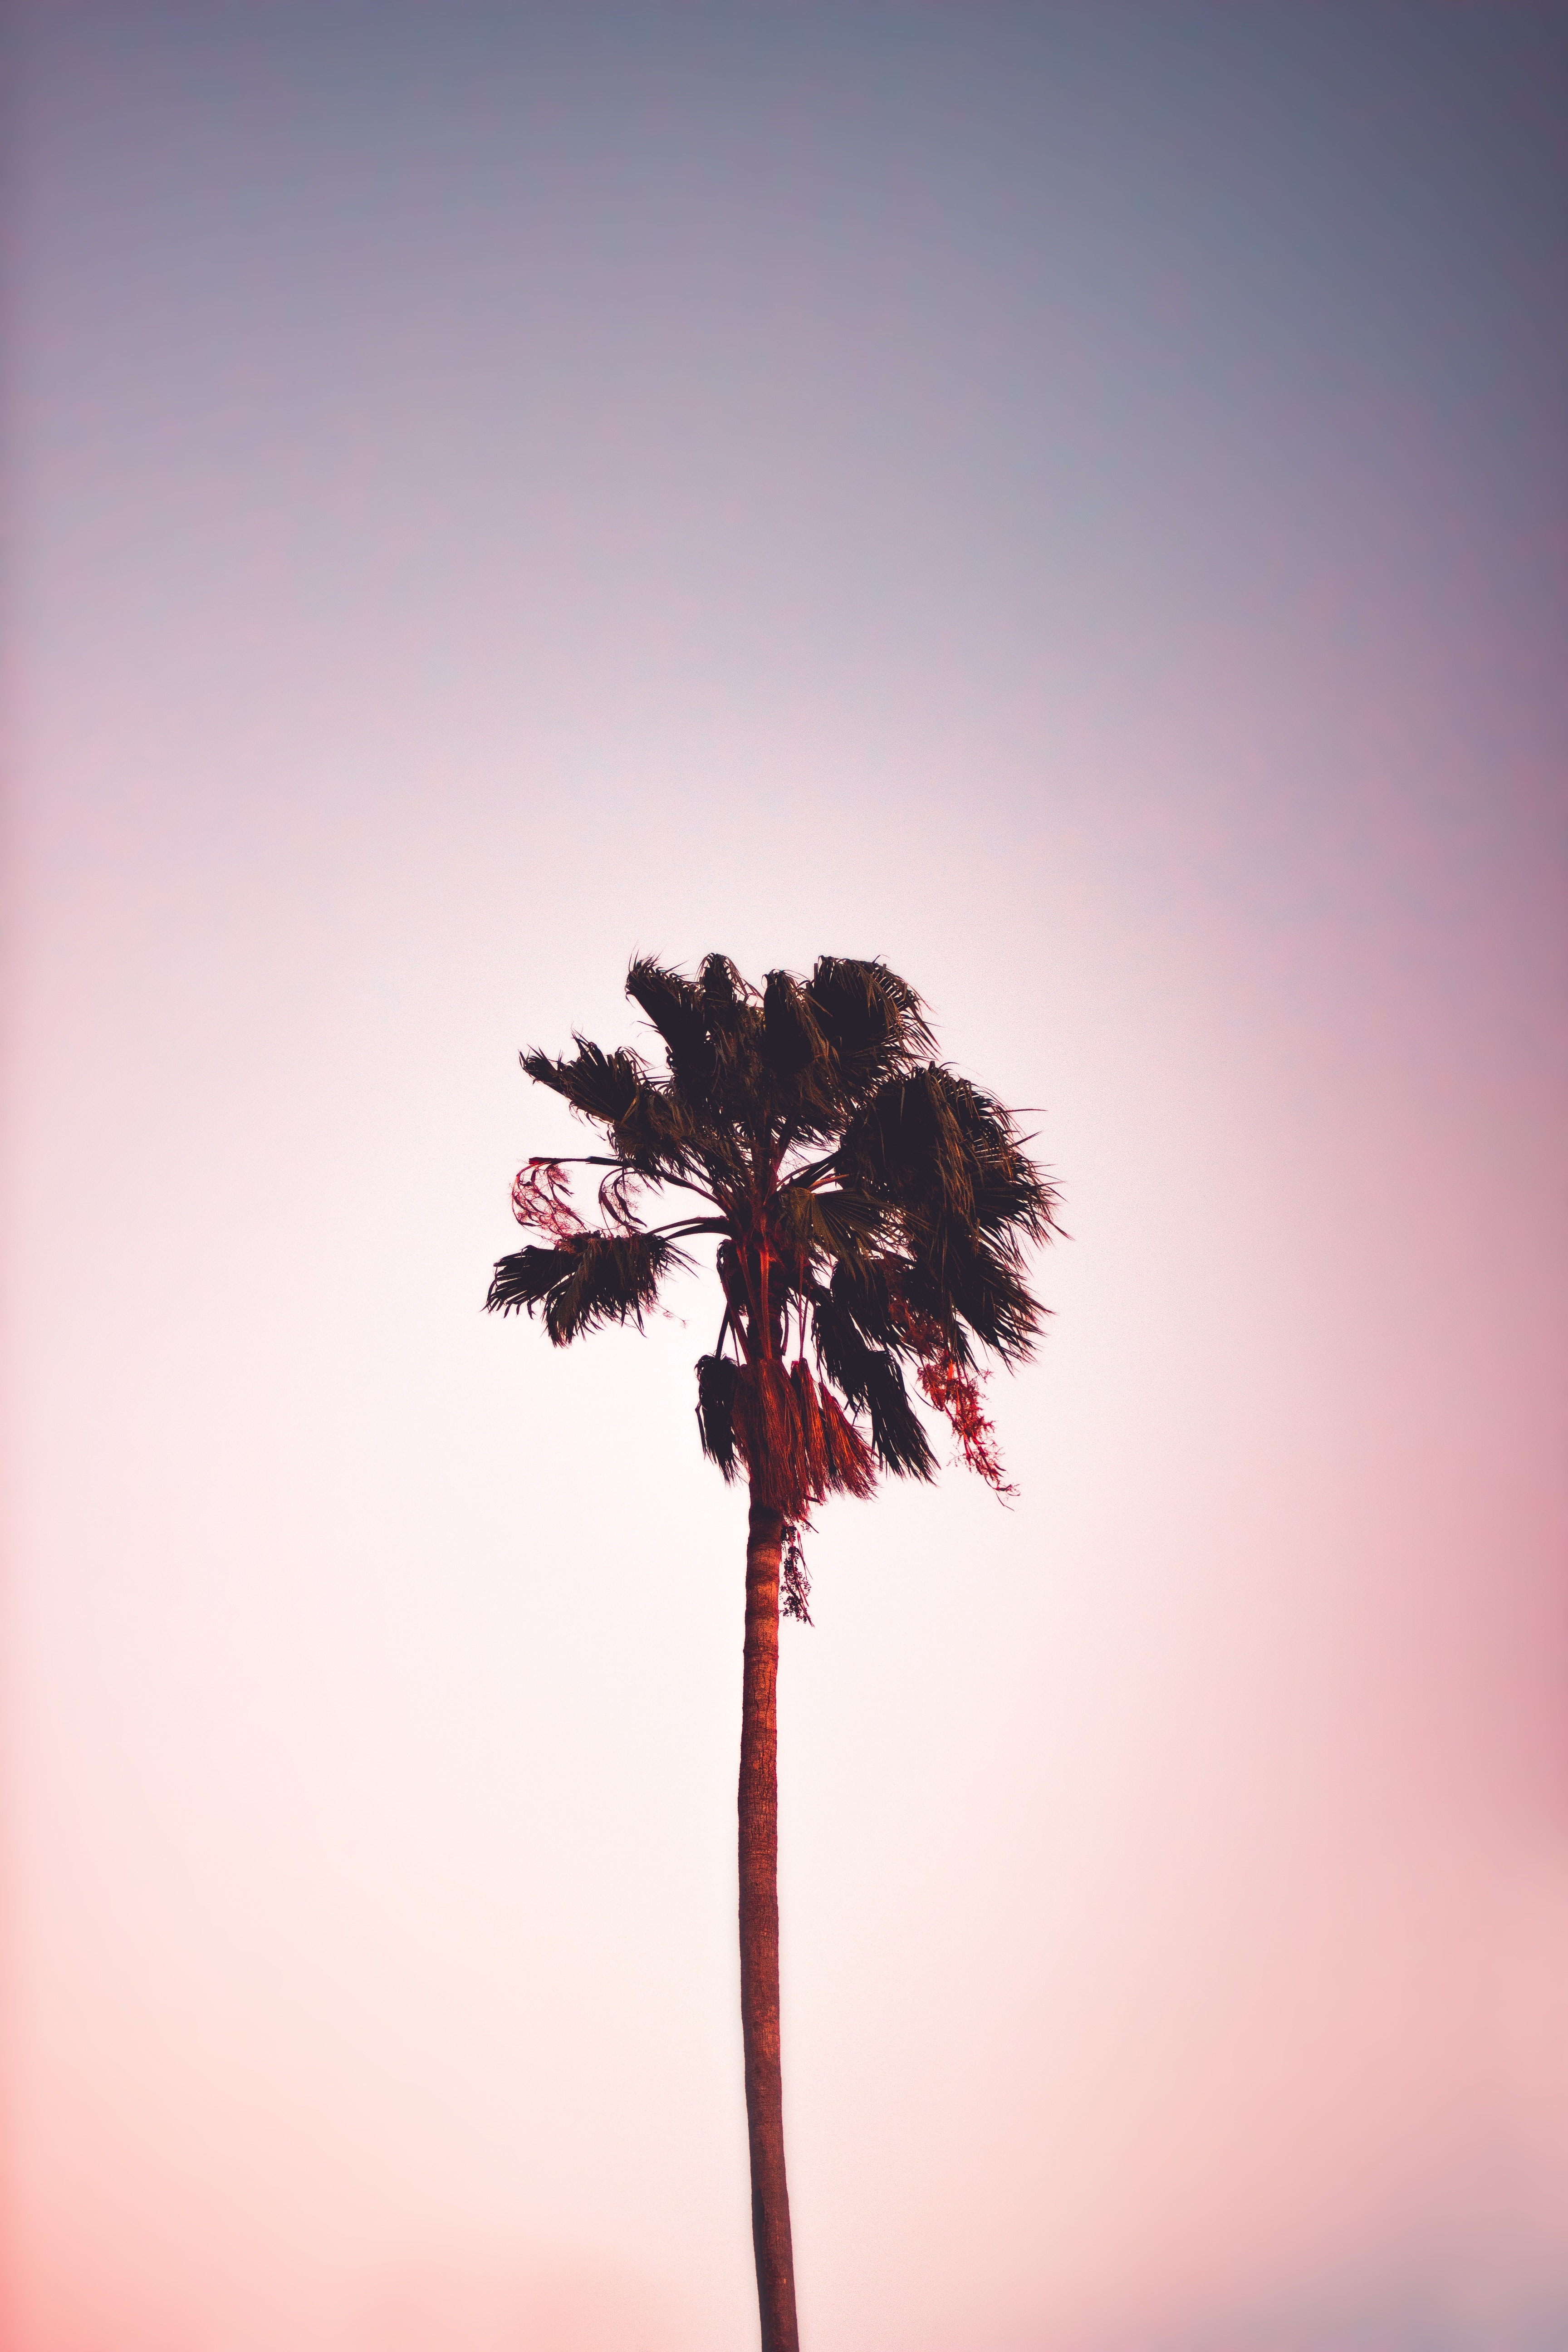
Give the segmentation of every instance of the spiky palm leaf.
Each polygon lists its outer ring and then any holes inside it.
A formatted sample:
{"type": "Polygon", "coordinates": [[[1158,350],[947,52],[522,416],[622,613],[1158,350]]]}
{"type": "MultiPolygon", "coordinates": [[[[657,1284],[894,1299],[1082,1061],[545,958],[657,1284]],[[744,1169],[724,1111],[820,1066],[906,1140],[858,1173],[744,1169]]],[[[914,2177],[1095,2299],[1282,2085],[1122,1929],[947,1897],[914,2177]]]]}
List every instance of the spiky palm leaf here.
{"type": "Polygon", "coordinates": [[[673,1265],[689,1264],[684,1254],[658,1234],[586,1232],[553,1250],[532,1246],[496,1263],[486,1306],[504,1313],[542,1305],[545,1328],[552,1343],[559,1346],[604,1323],[633,1321],[641,1329],[645,1312],[654,1307],[662,1276],[673,1265]]]}

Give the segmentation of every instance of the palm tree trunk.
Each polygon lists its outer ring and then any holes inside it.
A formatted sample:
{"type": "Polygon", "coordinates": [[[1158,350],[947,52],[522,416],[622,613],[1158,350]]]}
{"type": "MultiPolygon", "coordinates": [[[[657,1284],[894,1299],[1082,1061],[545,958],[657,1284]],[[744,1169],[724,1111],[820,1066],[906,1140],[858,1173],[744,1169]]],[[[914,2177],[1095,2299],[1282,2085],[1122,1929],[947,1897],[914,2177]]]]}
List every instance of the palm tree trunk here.
{"type": "Polygon", "coordinates": [[[740,1932],[742,2008],[752,2204],[752,2224],[763,2352],[799,2352],[784,2140],[779,2008],[779,1923],[777,1892],[776,1685],[783,1515],[752,1497],[749,1520],[742,1722],[739,1794],[740,1932]]]}

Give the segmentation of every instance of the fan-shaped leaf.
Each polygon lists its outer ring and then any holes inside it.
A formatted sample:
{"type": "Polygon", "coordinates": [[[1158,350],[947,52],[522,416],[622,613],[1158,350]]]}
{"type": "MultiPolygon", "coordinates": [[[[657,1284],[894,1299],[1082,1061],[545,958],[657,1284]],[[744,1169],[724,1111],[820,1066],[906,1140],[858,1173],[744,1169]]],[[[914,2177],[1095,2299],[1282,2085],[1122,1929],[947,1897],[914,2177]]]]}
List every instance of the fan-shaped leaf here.
{"type": "Polygon", "coordinates": [[[664,1040],[670,1071],[679,1089],[696,1104],[704,1101],[716,1069],[716,1054],[709,1034],[701,990],[680,974],[647,959],[636,959],[629,968],[626,992],[640,1006],[664,1040]]]}
{"type": "Polygon", "coordinates": [[[573,1108],[603,1125],[614,1125],[626,1117],[646,1086],[646,1075],[637,1055],[623,1048],[609,1053],[579,1035],[574,1040],[579,1049],[573,1060],[553,1059],[534,1048],[521,1055],[521,1066],[531,1078],[564,1097],[573,1108]]]}
{"type": "Polygon", "coordinates": [[[531,1245],[495,1263],[485,1310],[505,1315],[526,1307],[529,1311],[562,1282],[571,1271],[575,1251],[531,1245]]]}

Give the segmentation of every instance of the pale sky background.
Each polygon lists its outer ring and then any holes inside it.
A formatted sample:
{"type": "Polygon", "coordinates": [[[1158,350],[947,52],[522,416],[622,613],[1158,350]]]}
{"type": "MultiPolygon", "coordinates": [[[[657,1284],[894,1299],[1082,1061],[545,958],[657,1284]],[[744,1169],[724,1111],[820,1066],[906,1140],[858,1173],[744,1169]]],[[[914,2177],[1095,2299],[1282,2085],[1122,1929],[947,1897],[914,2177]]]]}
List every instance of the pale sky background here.
{"type": "Polygon", "coordinates": [[[961,1477],[821,1514],[813,1630],[785,1629],[782,1713],[786,2093],[803,2333],[809,2352],[1537,2352],[1568,2340],[1568,1679],[1563,787],[1568,16],[1549,5],[661,6],[38,5],[11,16],[7,411],[9,1581],[5,1588],[7,2352],[738,2352],[754,2341],[732,1914],[744,1505],[698,1456],[690,1365],[717,1324],[710,1273],[675,1294],[676,1319],[563,1352],[479,1312],[519,1160],[580,1133],[517,1072],[519,1047],[637,1035],[620,981],[633,948],[767,967],[879,952],[921,987],[954,1063],[1029,1110],[1073,1235],[1039,1270],[1056,1318],[1037,1367],[992,1391],[1018,1506],[961,1477]]]}

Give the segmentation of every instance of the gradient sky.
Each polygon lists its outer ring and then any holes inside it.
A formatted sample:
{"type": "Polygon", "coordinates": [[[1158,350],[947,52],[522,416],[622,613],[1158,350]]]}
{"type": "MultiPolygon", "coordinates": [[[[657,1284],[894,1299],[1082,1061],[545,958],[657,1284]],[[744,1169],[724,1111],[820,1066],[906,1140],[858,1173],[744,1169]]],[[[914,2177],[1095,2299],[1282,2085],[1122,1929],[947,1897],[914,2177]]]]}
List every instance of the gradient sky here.
{"type": "Polygon", "coordinates": [[[1549,5],[659,6],[34,5],[12,15],[7,521],[10,574],[6,2176],[11,2352],[731,2352],[754,2341],[732,1913],[744,1504],[698,1457],[690,1367],[717,1322],[710,1272],[673,1297],[674,1319],[563,1352],[479,1312],[518,1160],[581,1133],[516,1070],[519,1046],[637,1034],[620,984],[632,949],[805,968],[818,953],[881,954],[923,990],[952,1060],[1028,1111],[1072,1235],[1040,1269],[1055,1318],[1037,1367],[992,1391],[1018,1506],[960,1477],[820,1515],[812,1631],[785,1629],[781,1708],[786,2095],[804,2336],[811,2352],[1542,2352],[1568,2328],[1568,1699],[1563,780],[1568,17],[1549,5]]]}

